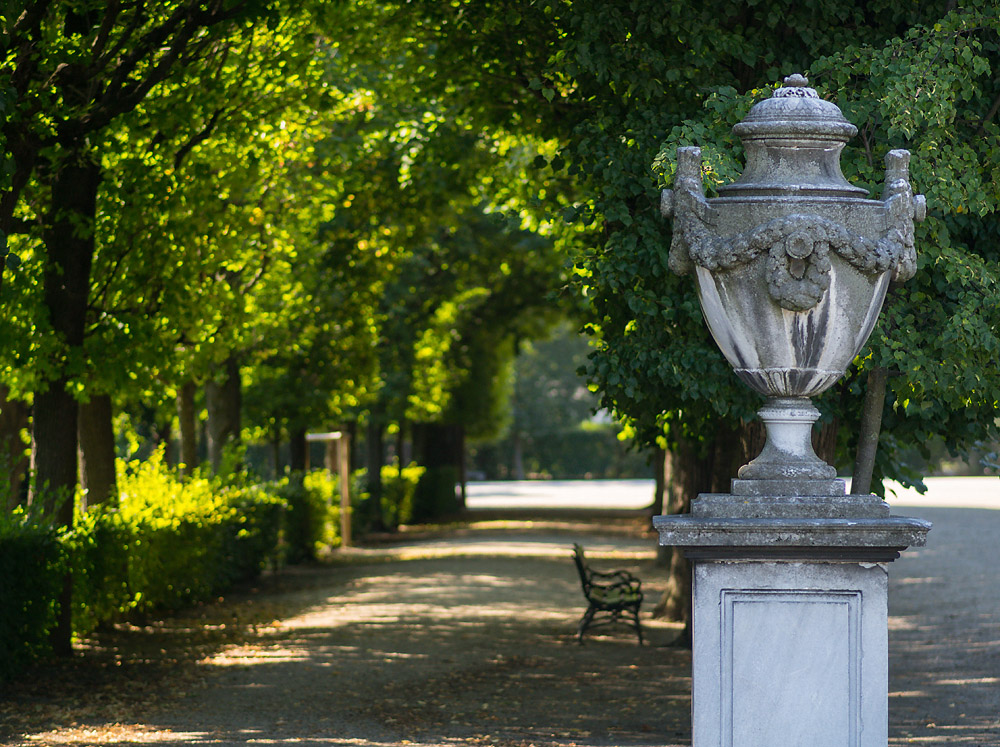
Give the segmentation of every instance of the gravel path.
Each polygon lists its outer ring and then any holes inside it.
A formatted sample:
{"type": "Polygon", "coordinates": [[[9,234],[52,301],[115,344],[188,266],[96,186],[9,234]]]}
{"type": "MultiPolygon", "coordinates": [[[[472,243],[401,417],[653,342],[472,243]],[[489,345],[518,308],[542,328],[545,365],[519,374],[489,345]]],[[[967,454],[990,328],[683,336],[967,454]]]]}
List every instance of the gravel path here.
{"type": "MultiPolygon", "coordinates": [[[[627,628],[577,644],[572,636],[583,605],[568,547],[580,540],[596,567],[627,567],[641,576],[651,600],[663,586],[653,562],[653,541],[636,519],[592,523],[484,524],[472,530],[352,553],[347,564],[284,571],[264,580],[259,589],[149,627],[117,633],[72,669],[40,670],[0,702],[0,733],[9,745],[103,744],[278,745],[565,745],[689,745],[690,653],[667,647],[677,627],[651,621],[646,629],[651,644],[640,648],[627,628]],[[75,686],[62,687],[58,678],[69,675],[75,686]]],[[[890,745],[1000,745],[1000,577],[997,573],[1000,510],[919,508],[905,511],[935,522],[929,547],[908,553],[891,567],[890,745]]]]}

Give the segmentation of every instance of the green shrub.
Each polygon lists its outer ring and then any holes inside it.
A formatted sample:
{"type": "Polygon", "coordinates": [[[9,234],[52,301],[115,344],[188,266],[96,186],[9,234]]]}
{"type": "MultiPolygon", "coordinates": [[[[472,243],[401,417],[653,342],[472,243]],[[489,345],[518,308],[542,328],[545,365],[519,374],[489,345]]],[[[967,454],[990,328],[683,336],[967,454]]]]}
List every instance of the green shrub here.
{"type": "Polygon", "coordinates": [[[381,507],[383,524],[390,529],[394,529],[401,524],[410,524],[413,520],[414,499],[418,484],[426,469],[412,462],[407,466],[401,469],[392,465],[383,466],[381,470],[382,490],[381,507]]]}
{"type": "Polygon", "coordinates": [[[0,681],[8,679],[37,657],[50,651],[48,633],[55,620],[55,601],[61,589],[65,565],[57,530],[35,520],[23,511],[18,510],[11,514],[0,516],[0,627],[0,681]]]}
{"type": "Polygon", "coordinates": [[[134,542],[134,530],[123,519],[119,511],[101,503],[77,517],[73,529],[64,535],[62,541],[72,569],[74,589],[73,629],[77,636],[87,635],[100,625],[122,619],[133,607],[133,599],[129,587],[129,555],[134,542]]]}
{"type": "Polygon", "coordinates": [[[338,546],[341,540],[339,531],[340,509],[340,499],[337,478],[324,471],[316,471],[306,474],[294,474],[278,483],[278,493],[286,502],[283,537],[283,552],[286,562],[295,563],[315,560],[323,549],[338,546]]]}
{"type": "Polygon", "coordinates": [[[285,502],[277,494],[267,491],[263,485],[250,485],[231,488],[223,493],[229,507],[219,524],[221,530],[213,591],[222,591],[237,583],[251,580],[257,577],[270,561],[276,561],[285,502]]]}
{"type": "Polygon", "coordinates": [[[61,532],[18,511],[0,518],[0,677],[4,680],[49,648],[48,633],[54,621],[56,603],[66,568],[72,569],[74,588],[73,622],[75,636],[86,635],[99,625],[134,614],[168,610],[210,598],[238,582],[254,578],[276,556],[285,503],[273,490],[247,483],[242,475],[232,473],[223,479],[199,476],[183,481],[164,465],[160,451],[144,462],[119,463],[120,504],[116,507],[102,503],[77,517],[73,529],[61,532]]]}
{"type": "MultiPolygon", "coordinates": [[[[94,517],[85,516],[73,532],[72,551],[78,554],[74,575],[82,580],[78,604],[97,611],[90,616],[100,621],[111,619],[117,614],[172,609],[213,596],[237,582],[255,577],[276,554],[284,501],[261,486],[246,484],[239,475],[231,475],[225,480],[198,475],[183,481],[164,465],[160,451],[143,462],[119,463],[120,504],[117,510],[100,509],[94,517]],[[105,542],[112,548],[106,557],[101,547],[105,542]]],[[[81,615],[78,630],[86,631],[88,620],[81,615]]]]}
{"type": "Polygon", "coordinates": [[[458,469],[451,465],[431,468],[427,468],[417,484],[413,500],[412,522],[425,522],[452,514],[458,510],[459,504],[455,488],[458,481],[458,469]]]}

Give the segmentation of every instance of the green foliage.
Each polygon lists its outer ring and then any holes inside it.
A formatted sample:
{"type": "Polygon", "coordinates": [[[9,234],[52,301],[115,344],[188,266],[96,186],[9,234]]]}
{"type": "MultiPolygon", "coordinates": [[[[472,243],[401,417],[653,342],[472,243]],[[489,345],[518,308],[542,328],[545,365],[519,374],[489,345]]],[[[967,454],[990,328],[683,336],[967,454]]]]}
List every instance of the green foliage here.
{"type": "Polygon", "coordinates": [[[278,483],[278,494],[285,500],[287,507],[285,514],[283,538],[285,560],[290,563],[315,561],[322,551],[340,545],[340,502],[338,479],[322,469],[303,474],[293,474],[278,483]]]}
{"type": "Polygon", "coordinates": [[[414,511],[414,501],[418,484],[426,472],[425,468],[412,462],[402,469],[395,465],[384,465],[381,471],[382,485],[382,520],[384,525],[391,530],[402,524],[412,523],[414,511]]]}
{"type": "Polygon", "coordinates": [[[257,485],[197,476],[182,482],[163,464],[160,450],[145,462],[119,463],[120,507],[114,508],[99,506],[81,516],[65,539],[76,586],[74,629],[77,634],[86,634],[97,625],[131,615],[167,610],[207,599],[239,582],[254,578],[276,554],[285,501],[257,485]]]}
{"type": "Polygon", "coordinates": [[[754,416],[760,399],[738,381],[705,329],[693,282],[671,275],[665,264],[671,226],[658,215],[659,189],[672,181],[675,148],[689,143],[702,146],[708,192],[739,174],[742,150],[730,127],[788,74],[805,71],[822,96],[834,98],[861,133],[843,154],[845,175],[879,195],[883,156],[890,147],[911,149],[914,187],[928,196],[930,217],[918,232],[919,276],[892,293],[877,331],[845,381],[825,395],[819,407],[842,423],[842,454],[852,452],[866,368],[887,365],[892,373],[877,474],[908,478],[903,455],[941,436],[957,452],[996,435],[995,414],[1000,402],[997,237],[996,200],[1000,128],[997,123],[1000,5],[994,0],[967,0],[949,5],[776,0],[760,3],[586,0],[522,4],[511,22],[508,2],[463,0],[446,4],[427,1],[392,4],[395,22],[411,48],[426,50],[435,77],[414,85],[460,104],[482,125],[557,141],[554,150],[534,158],[525,183],[535,199],[516,193],[508,203],[574,229],[554,234],[560,247],[575,252],[574,283],[589,303],[588,327],[596,343],[587,369],[605,407],[634,428],[641,441],[669,446],[682,439],[699,442],[754,416]],[[489,70],[487,83],[470,70],[489,70]]]}
{"type": "Polygon", "coordinates": [[[458,480],[458,469],[451,465],[428,467],[420,477],[413,496],[412,523],[425,522],[454,514],[459,508],[456,487],[458,480]]]}
{"type": "Polygon", "coordinates": [[[805,72],[823,96],[834,98],[861,133],[844,153],[844,174],[879,195],[884,152],[903,146],[913,151],[912,176],[917,191],[927,193],[930,217],[918,230],[919,275],[889,296],[881,323],[848,378],[825,396],[819,406],[842,423],[842,452],[852,452],[866,368],[887,365],[892,374],[877,475],[910,477],[902,456],[939,436],[959,451],[995,434],[1000,391],[996,199],[1000,129],[997,124],[1000,7],[995,0],[968,0],[949,9],[927,4],[774,1],[766,3],[605,2],[586,0],[572,3],[543,2],[526,7],[515,26],[505,23],[506,4],[495,2],[425,3],[426,32],[440,44],[434,62],[442,70],[456,70],[468,48],[492,71],[490,87],[456,86],[455,93],[487,121],[560,138],[559,164],[569,178],[543,200],[548,211],[584,229],[564,237],[576,250],[575,281],[590,303],[589,327],[597,343],[587,368],[605,407],[633,426],[641,440],[671,446],[680,438],[701,442],[753,415],[760,400],[738,381],[707,333],[692,282],[672,276],[665,263],[671,228],[658,214],[659,187],[670,184],[677,145],[697,144],[703,147],[708,192],[739,174],[742,150],[729,129],[788,73],[805,72]],[[512,62],[503,50],[525,50],[512,62]],[[518,101],[514,109],[489,103],[518,101]]]}
{"type": "Polygon", "coordinates": [[[49,652],[49,631],[55,620],[55,601],[62,587],[66,565],[57,530],[46,523],[42,523],[22,510],[0,516],[0,599],[4,600],[0,608],[0,682],[10,678],[35,659],[49,652]]]}

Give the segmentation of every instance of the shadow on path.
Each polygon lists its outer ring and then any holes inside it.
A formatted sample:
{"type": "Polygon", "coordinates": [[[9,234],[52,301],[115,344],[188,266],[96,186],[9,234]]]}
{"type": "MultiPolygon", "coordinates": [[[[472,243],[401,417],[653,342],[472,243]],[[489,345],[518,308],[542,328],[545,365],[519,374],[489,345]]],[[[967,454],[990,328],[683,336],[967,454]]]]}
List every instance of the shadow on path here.
{"type": "MultiPolygon", "coordinates": [[[[263,580],[257,590],[94,643],[90,654],[71,664],[36,671],[0,702],[6,745],[111,744],[165,745],[517,745],[665,746],[690,744],[690,654],[663,646],[676,635],[676,627],[650,622],[647,631],[652,644],[641,648],[625,626],[577,646],[573,636],[584,602],[570,557],[570,544],[580,540],[598,568],[626,567],[643,578],[649,609],[663,586],[662,572],[653,565],[653,538],[610,521],[574,531],[572,524],[497,525],[488,530],[422,535],[352,554],[348,564],[286,570],[263,580]]],[[[890,744],[1000,746],[1000,578],[995,538],[1000,535],[1000,511],[921,508],[909,512],[935,522],[928,547],[909,552],[890,567],[890,744]]]]}

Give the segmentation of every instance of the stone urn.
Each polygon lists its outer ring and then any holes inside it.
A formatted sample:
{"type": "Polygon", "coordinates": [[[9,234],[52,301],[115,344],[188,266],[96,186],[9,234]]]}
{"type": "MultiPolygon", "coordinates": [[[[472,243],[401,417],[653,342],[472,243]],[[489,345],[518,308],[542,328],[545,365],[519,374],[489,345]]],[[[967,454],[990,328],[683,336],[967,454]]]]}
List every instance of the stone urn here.
{"type": "Polygon", "coordinates": [[[712,335],[740,379],[769,400],[759,413],[767,427],[767,443],[759,456],[741,468],[733,486],[733,495],[843,495],[846,489],[833,468],[814,455],[810,431],[819,414],[809,398],[833,386],[865,344],[877,320],[889,283],[909,279],[915,271],[914,222],[924,219],[925,198],[913,194],[908,175],[909,152],[895,149],[886,156],[885,185],[881,200],[869,199],[867,191],[848,183],[840,169],[840,152],[857,131],[836,105],[820,98],[802,75],[792,75],[767,100],[757,103],[733,131],[743,140],[746,167],[739,181],[719,188],[717,198],[704,198],[700,148],[679,147],[674,189],[663,191],[661,211],[675,222],[668,266],[679,274],[694,273],[703,313],[712,335]]]}

